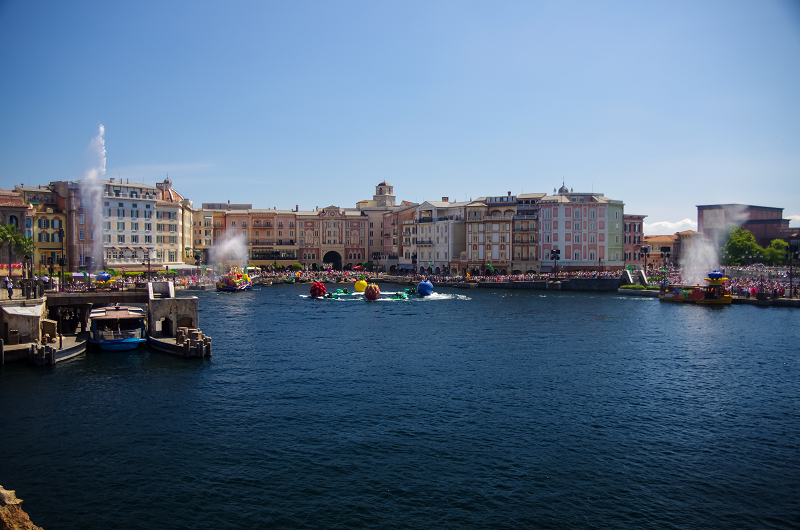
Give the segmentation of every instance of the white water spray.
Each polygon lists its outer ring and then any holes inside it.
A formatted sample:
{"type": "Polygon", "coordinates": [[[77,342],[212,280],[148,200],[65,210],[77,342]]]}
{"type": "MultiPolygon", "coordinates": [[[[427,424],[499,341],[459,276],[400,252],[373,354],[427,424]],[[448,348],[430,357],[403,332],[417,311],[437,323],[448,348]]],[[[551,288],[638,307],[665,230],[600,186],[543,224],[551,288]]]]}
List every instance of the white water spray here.
{"type": "Polygon", "coordinates": [[[724,213],[721,220],[723,224],[717,225],[716,240],[707,239],[699,235],[685,241],[681,250],[681,274],[682,282],[688,284],[703,285],[708,273],[721,267],[719,256],[719,250],[725,242],[723,238],[729,233],[724,228],[728,225],[740,226],[748,220],[747,208],[739,205],[731,205],[724,208],[724,213]]]}
{"type": "Polygon", "coordinates": [[[210,262],[215,265],[222,264],[226,264],[231,266],[246,267],[248,261],[248,257],[243,234],[238,234],[227,232],[221,240],[215,242],[209,251],[210,262]]]}
{"type": "Polygon", "coordinates": [[[708,277],[708,273],[719,268],[719,260],[716,244],[699,236],[697,236],[684,242],[681,250],[682,258],[681,256],[682,267],[681,274],[682,282],[686,284],[697,285],[705,285],[704,279],[708,277]]]}
{"type": "Polygon", "coordinates": [[[104,138],[105,127],[101,124],[98,133],[91,141],[88,148],[89,167],[79,184],[84,210],[89,213],[89,220],[94,238],[91,244],[92,269],[97,270],[103,267],[103,218],[102,205],[103,185],[100,181],[106,176],[106,154],[104,138]]]}

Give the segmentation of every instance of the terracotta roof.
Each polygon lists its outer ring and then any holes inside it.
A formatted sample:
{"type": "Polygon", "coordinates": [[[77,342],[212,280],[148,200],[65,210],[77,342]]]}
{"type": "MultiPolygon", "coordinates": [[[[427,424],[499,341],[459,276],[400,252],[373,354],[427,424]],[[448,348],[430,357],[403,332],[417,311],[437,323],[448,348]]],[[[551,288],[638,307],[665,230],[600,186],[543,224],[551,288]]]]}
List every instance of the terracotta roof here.
{"type": "Polygon", "coordinates": [[[3,203],[0,203],[0,207],[14,207],[27,208],[27,205],[26,205],[21,202],[7,202],[3,203]]]}

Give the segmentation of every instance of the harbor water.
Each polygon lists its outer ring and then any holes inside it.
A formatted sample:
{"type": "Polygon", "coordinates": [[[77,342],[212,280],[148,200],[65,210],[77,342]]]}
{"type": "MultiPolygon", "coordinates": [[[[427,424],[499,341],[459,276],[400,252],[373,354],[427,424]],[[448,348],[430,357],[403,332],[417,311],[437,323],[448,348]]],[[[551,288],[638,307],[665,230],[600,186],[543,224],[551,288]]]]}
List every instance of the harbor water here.
{"type": "Polygon", "coordinates": [[[798,311],[793,309],[744,306],[704,307],[602,293],[441,289],[433,298],[366,302],[355,296],[333,301],[308,299],[308,285],[277,285],[236,293],[199,292],[201,328],[214,339],[211,360],[173,358],[143,349],[131,352],[93,352],[54,366],[6,365],[0,368],[0,485],[16,490],[33,522],[47,529],[463,528],[797,528],[800,523],[800,388],[798,311]]]}

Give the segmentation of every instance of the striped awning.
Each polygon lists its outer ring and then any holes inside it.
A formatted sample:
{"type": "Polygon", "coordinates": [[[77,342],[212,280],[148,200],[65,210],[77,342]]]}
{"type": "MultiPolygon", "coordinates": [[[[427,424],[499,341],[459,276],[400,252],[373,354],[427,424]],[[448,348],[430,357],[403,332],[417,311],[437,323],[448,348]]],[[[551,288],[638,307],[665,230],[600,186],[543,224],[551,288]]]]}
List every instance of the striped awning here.
{"type": "Polygon", "coordinates": [[[132,247],[129,246],[125,248],[128,248],[126,249],[133,251],[131,252],[136,252],[136,249],[132,247]]]}
{"type": "Polygon", "coordinates": [[[114,249],[118,251],[122,251],[123,250],[119,247],[113,246],[115,247],[111,247],[114,249]]]}

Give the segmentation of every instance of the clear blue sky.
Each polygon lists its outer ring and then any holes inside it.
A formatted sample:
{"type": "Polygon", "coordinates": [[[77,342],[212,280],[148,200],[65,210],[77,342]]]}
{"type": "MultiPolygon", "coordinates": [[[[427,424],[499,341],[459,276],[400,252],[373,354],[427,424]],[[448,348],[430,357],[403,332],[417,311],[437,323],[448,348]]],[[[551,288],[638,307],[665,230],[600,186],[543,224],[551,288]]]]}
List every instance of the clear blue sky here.
{"type": "MultiPolygon", "coordinates": [[[[105,125],[108,175],[154,184],[169,174],[176,188],[196,203],[229,200],[266,208],[350,206],[372,194],[376,183],[388,179],[399,199],[416,201],[553,190],[563,180],[576,191],[597,191],[626,203],[626,212],[649,215],[647,222],[679,223],[683,219],[697,220],[695,205],[731,202],[781,207],[800,225],[800,7],[799,1],[522,2],[329,2],[37,2],[0,0],[0,187],[81,179],[87,169],[87,146],[101,124],[105,125]]],[[[650,232],[668,233],[691,226],[663,224],[650,232]]]]}

